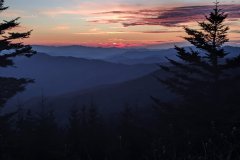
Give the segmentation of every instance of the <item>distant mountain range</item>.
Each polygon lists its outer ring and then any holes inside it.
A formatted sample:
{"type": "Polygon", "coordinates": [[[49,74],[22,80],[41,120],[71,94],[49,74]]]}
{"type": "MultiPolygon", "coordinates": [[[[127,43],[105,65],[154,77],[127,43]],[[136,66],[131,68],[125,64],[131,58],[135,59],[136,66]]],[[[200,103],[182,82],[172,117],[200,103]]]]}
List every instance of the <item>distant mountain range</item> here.
{"type": "Polygon", "coordinates": [[[152,64],[156,63],[157,64],[162,63],[166,63],[168,62],[166,58],[166,57],[174,59],[176,59],[176,53],[175,49],[171,48],[172,49],[155,50],[141,49],[135,50],[131,50],[127,51],[124,53],[112,56],[109,58],[103,59],[106,61],[115,63],[128,64],[152,64]]]}
{"type": "MultiPolygon", "coordinates": [[[[172,96],[161,83],[154,78],[152,74],[157,74],[163,77],[165,76],[164,72],[160,71],[156,64],[163,63],[167,63],[166,57],[173,59],[177,59],[175,49],[164,49],[160,50],[139,48],[135,49],[100,48],[77,46],[55,47],[33,46],[39,53],[30,58],[18,57],[15,61],[16,68],[6,68],[1,71],[1,75],[12,77],[25,77],[35,79],[35,83],[28,86],[26,91],[19,94],[8,103],[8,106],[14,107],[17,101],[19,101],[27,106],[35,106],[42,99],[38,97],[42,95],[46,96],[51,107],[55,110],[57,110],[59,115],[65,114],[74,106],[81,106],[93,102],[104,112],[113,113],[121,110],[124,105],[128,104],[132,106],[150,106],[152,102],[150,96],[162,97],[167,100],[171,100],[172,96]]],[[[240,54],[240,47],[225,46],[225,50],[230,53],[227,57],[235,56],[240,54]]]]}
{"type": "MultiPolygon", "coordinates": [[[[168,91],[165,86],[160,83],[153,75],[161,75],[162,77],[166,76],[166,73],[161,71],[156,71],[135,79],[120,83],[100,86],[89,89],[83,90],[79,90],[74,92],[66,93],[62,95],[50,97],[45,97],[45,104],[49,110],[54,110],[59,120],[64,120],[72,109],[79,108],[84,106],[88,106],[93,103],[98,109],[102,114],[113,115],[122,111],[125,106],[136,107],[140,109],[147,108],[151,110],[154,103],[151,98],[151,96],[163,99],[166,101],[170,101],[173,100],[173,94],[168,91]]],[[[41,96],[31,99],[25,103],[25,107],[30,108],[34,106],[34,110],[38,110],[42,100],[41,96]]]]}
{"type": "MultiPolygon", "coordinates": [[[[96,47],[74,46],[62,46],[58,47],[50,46],[33,46],[34,49],[39,52],[46,53],[52,56],[68,56],[80,58],[90,59],[94,59],[103,60],[109,62],[125,64],[147,64],[162,63],[167,62],[166,58],[164,57],[170,57],[168,58],[176,59],[176,51],[174,48],[164,49],[160,49],[132,48],[106,48],[96,47]]],[[[229,46],[225,46],[225,50],[230,53],[234,53],[235,54],[240,53],[240,48],[238,47],[229,46]]],[[[187,49],[192,48],[194,47],[185,47],[187,49]]]]}
{"type": "Polygon", "coordinates": [[[47,53],[48,55],[55,56],[68,56],[80,58],[93,59],[103,59],[108,58],[114,55],[120,54],[125,52],[129,50],[128,49],[116,48],[109,48],[95,47],[77,46],[79,45],[67,46],[48,46],[34,45],[33,48],[35,50],[42,53],[47,53]]]}
{"type": "Polygon", "coordinates": [[[145,75],[159,68],[155,65],[128,65],[118,64],[97,60],[91,60],[80,58],[68,57],[50,56],[43,53],[39,53],[30,58],[20,57],[15,60],[15,64],[16,68],[12,67],[7,68],[2,70],[1,73],[2,76],[11,77],[23,77],[35,79],[35,83],[28,85],[27,90],[23,93],[19,94],[19,99],[23,99],[41,95],[50,96],[61,94],[68,92],[95,87],[101,85],[109,84],[118,83],[137,78],[145,75]]]}

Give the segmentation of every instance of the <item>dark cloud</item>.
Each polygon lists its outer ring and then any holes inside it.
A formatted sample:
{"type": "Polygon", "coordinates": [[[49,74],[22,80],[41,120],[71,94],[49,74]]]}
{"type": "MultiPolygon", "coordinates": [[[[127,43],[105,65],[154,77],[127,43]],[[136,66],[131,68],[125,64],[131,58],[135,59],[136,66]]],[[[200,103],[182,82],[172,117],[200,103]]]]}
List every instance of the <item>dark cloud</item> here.
{"type": "Polygon", "coordinates": [[[124,20],[118,19],[103,19],[99,20],[92,20],[87,22],[100,23],[106,24],[113,23],[124,23],[124,20]]]}
{"type": "Polygon", "coordinates": [[[113,11],[105,12],[93,13],[96,14],[125,14],[123,15],[128,14],[138,15],[145,16],[151,16],[155,13],[159,13],[160,10],[158,9],[141,9],[143,10],[128,11],[113,11]]]}
{"type": "MultiPolygon", "coordinates": [[[[108,20],[104,22],[109,23],[122,23],[125,27],[141,25],[158,25],[170,27],[174,26],[178,26],[183,23],[203,20],[205,15],[209,13],[212,10],[213,6],[208,5],[210,6],[193,6],[177,7],[165,10],[163,9],[147,9],[143,10],[127,11],[115,11],[96,13],[94,14],[109,14],[120,15],[119,20],[113,19],[115,20],[108,20]]],[[[240,16],[240,5],[222,5],[221,7],[223,11],[227,13],[230,16],[228,17],[230,21],[237,21],[240,16]]],[[[97,22],[101,22],[105,20],[101,20],[97,22]]]]}
{"type": "Polygon", "coordinates": [[[232,33],[236,33],[240,34],[240,30],[231,30],[230,32],[232,33]]]}
{"type": "Polygon", "coordinates": [[[164,31],[143,31],[140,33],[151,33],[155,34],[162,33],[170,33],[177,32],[178,33],[183,31],[166,31],[162,30],[164,31]]]}

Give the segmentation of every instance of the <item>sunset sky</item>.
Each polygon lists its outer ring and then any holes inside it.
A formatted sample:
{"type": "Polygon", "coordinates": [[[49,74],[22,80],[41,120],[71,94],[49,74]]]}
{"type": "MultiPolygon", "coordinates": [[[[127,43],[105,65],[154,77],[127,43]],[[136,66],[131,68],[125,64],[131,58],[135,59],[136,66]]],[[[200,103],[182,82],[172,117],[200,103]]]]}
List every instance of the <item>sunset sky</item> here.
{"type": "MultiPolygon", "coordinates": [[[[197,27],[195,22],[203,20],[205,14],[209,13],[212,8],[213,1],[205,0],[118,0],[32,0],[6,0],[6,5],[11,7],[8,10],[2,13],[2,17],[7,20],[17,17],[20,17],[21,26],[18,30],[26,30],[33,29],[32,37],[25,42],[32,44],[57,45],[81,45],[92,46],[115,47],[129,47],[151,45],[166,43],[174,43],[183,41],[181,37],[185,35],[182,27],[186,25],[193,28],[197,27]]],[[[240,43],[240,0],[220,0],[222,7],[229,15],[228,21],[225,23],[231,27],[229,35],[232,43],[236,44],[240,43]]]]}

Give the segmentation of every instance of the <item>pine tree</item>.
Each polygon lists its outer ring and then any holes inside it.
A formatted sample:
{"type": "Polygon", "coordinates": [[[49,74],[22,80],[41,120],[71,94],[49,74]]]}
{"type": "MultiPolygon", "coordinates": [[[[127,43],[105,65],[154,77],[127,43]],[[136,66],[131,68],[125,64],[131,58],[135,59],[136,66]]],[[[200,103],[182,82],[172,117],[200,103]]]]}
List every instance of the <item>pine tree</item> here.
{"type": "MultiPolygon", "coordinates": [[[[29,57],[36,53],[37,52],[33,51],[31,46],[29,45],[24,45],[23,41],[22,40],[30,37],[31,31],[24,32],[22,33],[10,31],[10,30],[18,28],[20,24],[21,23],[17,22],[19,19],[19,17],[9,21],[5,20],[1,23],[0,24],[0,67],[2,68],[15,65],[14,64],[12,58],[16,57],[17,56],[25,56],[29,57]]],[[[1,89],[0,98],[0,107],[1,107],[5,104],[8,99],[12,97],[17,93],[24,90],[25,85],[28,83],[32,82],[32,80],[21,78],[23,79],[11,78],[6,78],[0,77],[0,91],[1,89]]],[[[0,0],[0,12],[2,12],[8,9],[9,8],[4,6],[4,0],[0,0]]]]}
{"type": "MultiPolygon", "coordinates": [[[[75,159],[79,158],[80,159],[82,153],[83,147],[83,143],[82,139],[86,137],[83,137],[83,132],[85,132],[86,126],[84,125],[85,128],[83,130],[82,122],[82,118],[80,113],[78,109],[72,109],[70,113],[68,129],[67,140],[67,145],[68,143],[67,150],[67,156],[73,158],[71,159],[75,159]]],[[[85,114],[85,110],[84,108],[84,112],[85,114]]]]}
{"type": "Polygon", "coordinates": [[[68,157],[70,157],[73,159],[102,159],[105,155],[105,147],[107,142],[105,140],[105,136],[104,125],[96,105],[93,102],[89,105],[85,106],[85,105],[79,109],[73,109],[70,114],[69,120],[67,144],[68,144],[68,157]]]}
{"type": "MultiPolygon", "coordinates": [[[[175,60],[167,58],[172,66],[159,66],[165,71],[169,73],[169,77],[163,79],[158,76],[156,77],[173,92],[180,96],[182,100],[180,109],[184,109],[184,114],[188,114],[188,116],[198,116],[202,120],[215,120],[219,118],[225,119],[219,115],[228,114],[230,115],[237,111],[237,105],[240,104],[238,99],[236,99],[236,94],[239,93],[239,85],[236,83],[239,79],[239,75],[236,70],[240,65],[240,55],[233,58],[226,58],[227,54],[223,47],[224,43],[228,42],[227,34],[229,27],[223,24],[228,16],[219,7],[219,2],[216,2],[214,8],[208,16],[205,16],[206,21],[198,22],[200,29],[198,30],[185,27],[184,29],[188,36],[183,38],[195,46],[188,49],[175,46],[177,53],[177,57],[181,60],[175,60]]],[[[157,102],[159,106],[166,110],[170,110],[169,107],[172,106],[176,107],[176,105],[171,105],[161,102],[159,99],[153,98],[155,102],[157,102]]]]}
{"type": "Polygon", "coordinates": [[[160,99],[152,97],[160,112],[161,127],[160,132],[168,131],[167,125],[170,129],[167,145],[171,143],[171,138],[174,142],[172,146],[175,157],[183,157],[185,160],[187,156],[202,157],[205,159],[216,159],[214,157],[221,155],[223,159],[233,159],[235,152],[239,152],[239,148],[233,151],[230,147],[235,146],[239,146],[239,142],[231,140],[236,138],[232,134],[234,127],[234,131],[239,132],[239,128],[240,102],[239,98],[240,88],[239,82],[240,76],[239,72],[240,62],[240,55],[231,55],[224,50],[224,44],[229,41],[227,35],[229,27],[223,24],[228,15],[219,7],[219,2],[216,1],[215,5],[209,15],[205,16],[205,21],[198,22],[199,29],[184,28],[188,36],[182,37],[194,46],[192,47],[181,47],[175,46],[178,59],[168,59],[170,64],[169,66],[160,65],[161,69],[168,73],[165,79],[160,77],[160,75],[156,75],[157,79],[175,94],[177,97],[174,102],[164,102],[160,99]],[[204,144],[205,152],[203,155],[202,148],[204,144]]]}
{"type": "Polygon", "coordinates": [[[124,106],[123,111],[120,113],[118,131],[119,151],[120,155],[117,155],[116,159],[126,159],[124,160],[133,159],[145,159],[145,155],[148,150],[150,146],[149,143],[150,139],[147,135],[146,129],[144,125],[142,124],[142,120],[140,114],[137,109],[137,108],[128,105],[124,106]]]}
{"type": "Polygon", "coordinates": [[[36,119],[33,114],[31,110],[25,110],[21,108],[18,111],[16,118],[15,127],[15,136],[12,138],[15,139],[15,143],[16,147],[11,151],[16,151],[14,152],[17,159],[34,159],[34,153],[35,155],[34,147],[32,146],[36,145],[35,141],[36,137],[35,135],[36,123],[36,119]]]}
{"type": "Polygon", "coordinates": [[[51,110],[42,110],[38,115],[36,118],[36,131],[34,149],[37,152],[35,153],[37,157],[35,157],[36,160],[45,159],[52,159],[55,157],[62,157],[64,153],[58,151],[63,147],[58,143],[62,142],[60,140],[59,131],[60,131],[57,123],[56,122],[54,112],[51,110]]]}
{"type": "Polygon", "coordinates": [[[9,156],[14,145],[12,141],[13,131],[12,125],[10,121],[9,120],[16,114],[14,113],[9,113],[2,116],[0,116],[0,159],[7,159],[9,156]]]}
{"type": "Polygon", "coordinates": [[[97,105],[93,102],[92,102],[86,107],[88,107],[87,112],[87,128],[86,137],[87,141],[86,148],[86,153],[88,154],[88,158],[93,159],[104,159],[105,155],[106,144],[105,129],[104,122],[98,109],[97,105]]]}

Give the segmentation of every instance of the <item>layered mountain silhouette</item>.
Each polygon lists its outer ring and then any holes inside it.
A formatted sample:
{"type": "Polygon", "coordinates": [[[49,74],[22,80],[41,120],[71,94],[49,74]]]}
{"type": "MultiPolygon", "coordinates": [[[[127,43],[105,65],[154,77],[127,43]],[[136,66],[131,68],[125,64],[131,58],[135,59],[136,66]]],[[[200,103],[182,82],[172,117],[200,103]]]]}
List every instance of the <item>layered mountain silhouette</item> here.
{"type": "MultiPolygon", "coordinates": [[[[8,103],[7,109],[15,107],[17,103],[22,103],[27,106],[33,106],[37,107],[40,101],[42,95],[46,97],[48,102],[53,109],[58,111],[59,115],[63,114],[72,107],[80,107],[94,102],[102,112],[113,113],[122,109],[125,105],[138,106],[143,107],[152,103],[150,96],[162,97],[167,100],[171,100],[172,96],[153,76],[155,74],[165,76],[164,72],[160,71],[156,64],[167,63],[165,56],[176,60],[176,51],[173,49],[152,50],[146,49],[128,49],[106,48],[97,48],[77,46],[57,47],[35,46],[35,48],[47,53],[40,52],[29,59],[22,57],[16,59],[15,64],[16,68],[8,68],[1,71],[1,75],[12,77],[26,77],[35,79],[35,83],[28,86],[25,92],[19,94],[8,103]]],[[[236,47],[226,46],[225,49],[228,53],[232,53],[236,54],[240,53],[240,48],[236,47]]]]}
{"type": "Polygon", "coordinates": [[[36,45],[32,48],[39,52],[46,53],[49,55],[54,56],[69,56],[81,58],[92,59],[104,59],[112,56],[115,55],[123,53],[131,49],[117,48],[111,48],[93,47],[81,46],[77,45],[67,46],[46,46],[36,45]]]}
{"type": "Polygon", "coordinates": [[[140,77],[149,73],[157,69],[157,65],[130,65],[116,64],[102,61],[98,60],[89,60],[81,58],[67,57],[50,56],[43,53],[39,53],[30,58],[21,57],[15,60],[15,67],[10,67],[2,70],[1,74],[7,77],[25,77],[30,78],[35,80],[35,83],[28,85],[26,91],[18,95],[19,99],[24,100],[27,98],[29,98],[43,94],[46,96],[52,96],[74,91],[84,89],[95,87],[101,85],[117,83],[140,77]]]}
{"type": "Polygon", "coordinates": [[[89,106],[94,104],[101,113],[109,116],[109,115],[113,116],[118,113],[122,111],[124,107],[128,106],[136,108],[141,109],[147,108],[151,110],[152,109],[148,107],[153,105],[154,103],[151,96],[155,97],[162,98],[166,101],[170,101],[177,98],[172,94],[153,76],[161,74],[162,76],[166,76],[164,72],[160,71],[154,71],[144,76],[128,81],[115,84],[105,85],[100,86],[89,89],[66,93],[58,96],[46,97],[36,97],[29,100],[24,103],[25,107],[30,108],[36,111],[40,110],[42,106],[42,100],[44,100],[44,105],[49,109],[54,111],[59,121],[66,121],[65,117],[70,113],[72,109],[78,108],[82,108],[84,106],[89,106]]]}
{"type": "MultiPolygon", "coordinates": [[[[52,46],[33,46],[34,49],[39,52],[43,53],[47,53],[48,55],[55,56],[69,56],[78,58],[103,60],[109,62],[125,64],[144,64],[161,63],[168,62],[165,57],[170,57],[168,58],[176,59],[176,50],[173,48],[163,49],[155,48],[157,49],[137,48],[106,48],[96,47],[74,46],[58,46],[60,47],[52,46]]],[[[227,52],[232,53],[231,55],[233,56],[239,53],[240,53],[240,47],[226,46],[224,48],[227,52]]],[[[186,47],[188,46],[184,47],[188,50],[195,47],[186,47]]]]}

